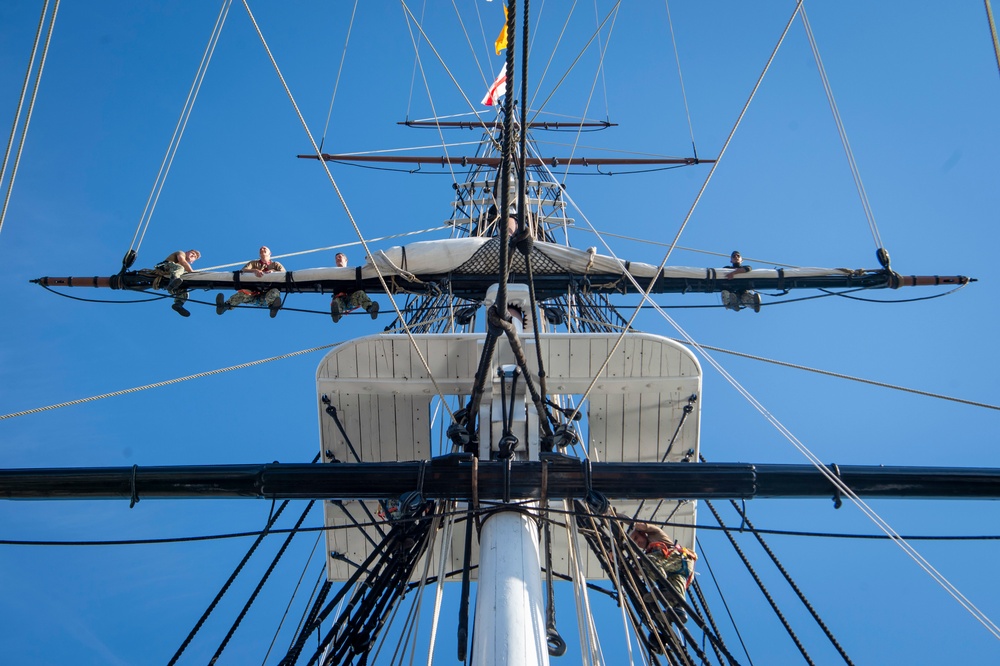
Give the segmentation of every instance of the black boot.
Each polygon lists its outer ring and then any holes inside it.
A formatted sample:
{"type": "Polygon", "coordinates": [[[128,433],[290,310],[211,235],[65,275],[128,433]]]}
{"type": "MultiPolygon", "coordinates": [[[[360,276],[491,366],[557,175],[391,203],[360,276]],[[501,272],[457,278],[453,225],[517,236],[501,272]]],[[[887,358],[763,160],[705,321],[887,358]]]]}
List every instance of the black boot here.
{"type": "Polygon", "coordinates": [[[184,317],[189,317],[190,313],[184,306],[184,301],[180,300],[175,300],[171,308],[176,312],[184,317]]]}

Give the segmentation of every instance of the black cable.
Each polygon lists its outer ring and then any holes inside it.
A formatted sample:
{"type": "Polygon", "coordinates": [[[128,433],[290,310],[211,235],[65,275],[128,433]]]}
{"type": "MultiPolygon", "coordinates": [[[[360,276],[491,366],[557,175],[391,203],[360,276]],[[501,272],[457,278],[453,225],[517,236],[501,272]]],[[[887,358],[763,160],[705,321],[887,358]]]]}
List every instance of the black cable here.
{"type": "MultiPolygon", "coordinates": [[[[0,546],[67,547],[154,545],[253,537],[265,534],[277,535],[288,533],[291,529],[275,529],[267,531],[255,531],[196,536],[147,539],[113,540],[100,541],[92,540],[68,541],[38,540],[0,540],[0,546]]],[[[870,540],[895,540],[884,534],[831,533],[804,531],[768,529],[757,529],[757,533],[795,537],[870,540]]],[[[995,541],[1000,540],[1000,535],[903,535],[899,538],[909,541],[995,541]]],[[[724,531],[725,528],[711,525],[693,525],[666,521],[657,524],[666,527],[680,527],[708,531],[724,531]]],[[[355,525],[343,525],[306,528],[301,528],[298,532],[329,531],[355,529],[355,525]]],[[[371,523],[358,522],[356,527],[367,527],[385,524],[380,520],[371,523]]],[[[573,515],[570,511],[550,509],[550,513],[573,515]]],[[[629,519],[618,518],[623,522],[629,519]]]]}
{"type": "Polygon", "coordinates": [[[310,500],[307,506],[299,518],[293,529],[287,536],[284,542],[247,601],[209,662],[210,666],[215,664],[251,607],[266,582],[284,553],[291,541],[296,535],[300,526],[305,519],[315,503],[315,500],[310,500]]]}
{"type": "MultiPolygon", "coordinates": [[[[690,588],[693,596],[697,601],[700,608],[699,616],[703,616],[717,637],[722,640],[720,631],[715,621],[698,581],[694,579],[690,588]]],[[[723,656],[718,646],[712,643],[711,646],[721,664],[723,660],[723,656]]]]}
{"type": "Polygon", "coordinates": [[[742,550],[730,533],[725,527],[721,517],[715,509],[711,501],[705,499],[705,504],[714,515],[720,526],[723,526],[725,533],[731,544],[769,603],[778,618],[806,661],[810,666],[814,666],[814,663],[774,600],[742,550]]]}
{"type": "Polygon", "coordinates": [[[168,663],[168,666],[175,664],[227,591],[262,541],[269,534],[268,530],[278,518],[287,506],[290,500],[285,500],[275,513],[265,529],[259,533],[258,537],[209,605],[203,613],[168,663]]]}
{"type": "Polygon", "coordinates": [[[700,559],[703,565],[707,567],[710,576],[715,586],[716,592],[722,601],[724,607],[742,648],[743,652],[746,656],[749,664],[753,666],[753,662],[731,610],[717,578],[706,555],[705,550],[697,539],[698,550],[701,554],[700,559]]]}
{"type": "Polygon", "coordinates": [[[315,620],[332,586],[332,581],[326,580],[323,584],[303,623],[293,644],[289,649],[285,657],[279,662],[279,666],[290,666],[296,663],[314,626],[315,620]]]}
{"type": "Polygon", "coordinates": [[[769,556],[778,570],[785,578],[789,585],[799,598],[835,648],[847,664],[854,666],[852,661],[830,630],[810,603],[773,552],[756,530],[753,524],[745,513],[736,502],[730,501],[734,507],[764,550],[769,556]]]}
{"type": "MultiPolygon", "coordinates": [[[[270,529],[289,503],[289,500],[285,500],[276,512],[272,509],[270,518],[264,530],[260,532],[254,543],[210,604],[176,652],[169,663],[171,665],[175,663],[205,622],[254,552],[265,536],[269,534],[270,529]]],[[[315,464],[319,460],[320,454],[316,454],[311,462],[315,464]]]]}

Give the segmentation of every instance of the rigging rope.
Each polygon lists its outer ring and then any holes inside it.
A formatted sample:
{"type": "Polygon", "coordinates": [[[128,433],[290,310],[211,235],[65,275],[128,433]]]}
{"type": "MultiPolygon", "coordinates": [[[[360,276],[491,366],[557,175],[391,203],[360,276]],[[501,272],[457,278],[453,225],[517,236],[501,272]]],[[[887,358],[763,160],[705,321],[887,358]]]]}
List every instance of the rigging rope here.
{"type": "MultiPolygon", "coordinates": [[[[1000,629],[939,572],[907,543],[873,510],[835,476],[789,431],[779,422],[750,394],[691,338],[685,334],[689,344],[694,345],[717,370],[768,420],[841,492],[851,498],[860,509],[922,568],[943,587],[993,635],[1000,639],[1000,629]]],[[[724,146],[694,201],[659,268],[662,269],[708,184],[748,107],[801,6],[801,0],[799,0],[780,38],[724,146]]],[[[643,300],[648,301],[653,282],[648,291],[640,288],[631,275],[625,274],[643,295],[643,300]]],[[[654,302],[653,307],[678,330],[683,330],[654,302]]],[[[610,353],[603,366],[607,365],[624,336],[624,330],[610,353]]],[[[595,377],[583,398],[587,397],[599,378],[595,377]]],[[[637,308],[628,324],[638,315],[637,308]]],[[[613,257],[613,252],[608,248],[613,257]]]]}
{"type": "Polygon", "coordinates": [[[700,540],[695,539],[698,546],[699,560],[708,570],[716,591],[722,601],[731,625],[732,625],[749,664],[753,666],[753,662],[750,656],[746,645],[734,617],[722,588],[706,555],[705,549],[701,545],[700,540]]]}
{"type": "MultiPolygon", "coordinates": [[[[441,546],[439,553],[439,566],[437,579],[431,632],[428,649],[427,660],[427,666],[432,666],[433,660],[433,653],[440,616],[443,593],[443,588],[445,581],[445,567],[448,562],[451,549],[452,536],[455,520],[455,512],[445,512],[445,504],[441,503],[441,512],[445,519],[444,537],[440,540],[441,546]]],[[[450,505],[454,508],[455,504],[453,501],[450,505]]],[[[431,558],[427,557],[428,564],[431,558]]],[[[467,526],[471,530],[471,524],[467,526]]]]}
{"type": "MultiPolygon", "coordinates": [[[[847,664],[854,666],[852,661],[831,631],[794,581],[768,545],[757,531],[744,510],[736,502],[731,500],[731,504],[772,561],[777,569],[784,577],[789,585],[812,616],[818,625],[847,664]]],[[[705,459],[702,455],[701,459],[704,463],[705,459]]]]}
{"type": "Polygon", "coordinates": [[[338,67],[326,121],[321,138],[319,146],[322,151],[332,115],[333,108],[340,82],[343,68],[347,53],[348,46],[358,6],[358,0],[355,0],[348,26],[340,62],[338,67]]]}
{"type": "MultiPolygon", "coordinates": [[[[25,116],[17,151],[4,198],[3,206],[0,210],[0,232],[2,229],[20,162],[39,88],[59,8],[59,0],[55,0],[54,5],[33,85],[31,96],[25,116]]],[[[45,18],[48,12],[49,1],[45,0],[37,28],[27,69],[19,98],[11,132],[5,152],[3,162],[0,166],[0,184],[2,184],[7,170],[10,154],[20,119],[25,96],[38,48],[38,44],[45,18]]]]}
{"type": "Polygon", "coordinates": [[[312,348],[237,365],[199,373],[169,380],[104,394],[27,410],[1,415],[0,420],[22,416],[85,403],[107,398],[115,397],[135,392],[157,388],[191,380],[242,369],[306,354],[334,347],[342,343],[333,343],[312,348]]]}
{"type": "Polygon", "coordinates": [[[697,152],[692,119],[687,98],[680,61],[679,53],[672,20],[669,7],[669,0],[664,0],[669,30],[677,68],[681,96],[688,124],[694,157],[697,159],[697,152]]]}
{"type": "Polygon", "coordinates": [[[220,11],[185,101],[167,149],[129,247],[126,257],[135,256],[138,252],[150,223],[159,197],[162,191],[197,98],[219,39],[233,0],[223,0],[220,11]]]}
{"type": "Polygon", "coordinates": [[[847,134],[828,79],[804,6],[802,5],[800,15],[819,73],[848,162],[871,233],[877,250],[884,247],[861,177],[853,152],[848,141],[847,134]]]}
{"type": "Polygon", "coordinates": [[[540,91],[546,75],[553,63],[558,50],[569,26],[579,0],[574,0],[572,5],[566,14],[566,18],[553,47],[549,55],[549,59],[546,63],[541,74],[538,78],[535,87],[535,91],[529,103],[529,107],[534,107],[535,101],[540,91]]]}
{"type": "MultiPolygon", "coordinates": [[[[307,572],[309,565],[313,560],[317,548],[321,542],[323,536],[321,532],[317,536],[312,548],[287,604],[284,612],[275,630],[275,632],[262,660],[262,666],[265,666],[268,658],[275,645],[293,604],[307,572]]],[[[306,603],[308,608],[308,605],[320,584],[321,579],[324,578],[325,566],[324,562],[319,578],[314,586],[306,603]]],[[[300,626],[304,620],[300,619],[300,626]]]]}
{"type": "MultiPolygon", "coordinates": [[[[250,531],[196,536],[117,540],[28,540],[0,539],[0,546],[35,546],[58,547],[145,545],[209,541],[214,540],[255,537],[260,535],[261,531],[250,531]]],[[[770,529],[758,529],[758,533],[781,536],[862,540],[892,540],[888,535],[881,534],[839,533],[770,529]]],[[[1000,534],[983,535],[900,535],[904,539],[911,541],[1000,541],[1000,534]]],[[[349,525],[326,526],[300,529],[299,532],[352,530],[384,524],[384,519],[370,522],[359,522],[349,525]]],[[[691,524],[673,523],[668,519],[657,523],[665,527],[691,528],[691,524]]],[[[709,525],[695,525],[696,530],[709,531],[722,531],[721,527],[709,525]]],[[[286,534],[289,529],[269,529],[268,534],[286,534]]],[[[564,515],[572,513],[566,511],[549,508],[548,512],[564,515]]]]}
{"type": "MultiPolygon", "coordinates": [[[[325,579],[313,603],[309,608],[308,613],[300,624],[294,640],[287,653],[280,663],[283,665],[296,663],[308,637],[311,632],[307,632],[305,628],[314,626],[315,619],[327,596],[332,586],[332,581],[325,579]]],[[[325,578],[325,562],[320,573],[320,578],[325,578]]]]}
{"type": "MultiPolygon", "coordinates": [[[[351,225],[368,255],[373,255],[351,212],[349,207],[326,162],[322,160],[322,154],[285,80],[254,16],[246,0],[243,0],[243,4],[266,53],[292,106],[327,177],[351,225]]],[[[454,416],[450,407],[445,401],[444,394],[437,382],[423,353],[405,322],[400,322],[414,350],[445,408],[454,416]]],[[[373,262],[374,269],[384,292],[388,297],[397,315],[402,319],[399,307],[377,263],[373,262]]]]}
{"type": "Polygon", "coordinates": [[[687,664],[693,663],[678,638],[678,634],[686,640],[689,647],[702,662],[706,662],[704,651],[698,647],[692,635],[682,623],[676,625],[676,633],[670,628],[672,609],[679,606],[689,612],[693,621],[716,650],[723,652],[731,663],[735,662],[717,633],[712,633],[699,614],[663,580],[663,574],[656,567],[652,567],[628,537],[621,523],[632,521],[620,518],[612,511],[607,514],[598,514],[576,501],[577,514],[575,522],[580,522],[592,552],[600,560],[602,567],[617,590],[628,597],[630,604],[629,614],[636,622],[654,630],[647,640],[649,647],[655,646],[670,659],[675,658],[687,664]],[[616,557],[624,558],[612,564],[608,550],[609,543],[616,557]],[[581,524],[586,519],[590,527],[581,524]],[[616,579],[615,572],[622,574],[616,579]]]}
{"type": "MultiPolygon", "coordinates": [[[[699,616],[704,616],[716,636],[721,638],[721,634],[707,603],[707,601],[703,594],[698,580],[694,579],[690,588],[694,597],[697,600],[699,616]]],[[[723,655],[717,644],[709,642],[720,663],[723,661],[723,655]]],[[[692,600],[693,606],[696,600],[692,600]]]]}
{"type": "Polygon", "coordinates": [[[291,501],[285,500],[271,518],[265,528],[259,535],[235,569],[189,633],[168,663],[168,666],[175,664],[178,659],[193,639],[241,571],[262,541],[269,533],[269,529],[277,520],[291,501]]]}
{"type": "MultiPolygon", "coordinates": [[[[476,51],[476,47],[472,43],[470,32],[463,20],[456,1],[452,0],[452,6],[464,36],[471,52],[473,61],[478,69],[481,81],[484,87],[488,87],[490,82],[487,77],[476,51]]],[[[486,32],[483,25],[482,16],[479,10],[479,3],[474,3],[474,7],[480,24],[480,35],[483,39],[483,46],[485,47],[488,60],[489,46],[486,40],[486,32]]]]}
{"type": "MultiPolygon", "coordinates": [[[[753,360],[827,376],[889,389],[967,405],[1000,411],[1000,405],[989,404],[921,390],[875,380],[866,379],[861,377],[839,373],[751,354],[743,352],[739,352],[709,345],[699,344],[700,348],[753,360]]],[[[672,339],[685,344],[685,340],[672,339]]]]}
{"type": "MultiPolygon", "coordinates": [[[[419,32],[423,39],[427,42],[428,46],[437,58],[439,63],[452,82],[464,101],[468,106],[486,134],[490,134],[490,128],[480,116],[474,103],[466,95],[463,88],[451,71],[444,59],[434,47],[432,42],[422,28],[421,24],[411,12],[404,0],[401,5],[409,19],[419,32]]],[[[433,98],[425,75],[424,79],[427,92],[433,111],[433,98]]],[[[450,163],[449,168],[452,174],[453,181],[457,182],[450,163]]],[[[447,146],[442,137],[442,143],[447,156],[447,146]]],[[[492,144],[494,148],[499,148],[495,141],[492,144]]],[[[436,112],[433,117],[437,117],[436,112]]],[[[440,135],[440,127],[438,129],[440,135]]]]}
{"type": "Polygon", "coordinates": [[[267,569],[251,594],[226,635],[218,647],[215,653],[209,662],[210,666],[215,664],[250,609],[268,579],[293,539],[297,534],[299,528],[315,504],[316,500],[310,500],[292,530],[287,536],[267,569]]]}
{"type": "Polygon", "coordinates": [[[743,562],[747,570],[751,575],[790,637],[804,658],[810,665],[814,663],[782,612],[742,550],[732,535],[730,530],[726,529],[721,517],[716,510],[710,500],[705,500],[706,505],[715,517],[735,551],[743,562]]]}
{"type": "MultiPolygon", "coordinates": [[[[679,227],[667,252],[657,270],[657,277],[661,274],[675,246],[686,227],[707,187],[725,152],[757,92],[801,6],[802,0],[798,0],[796,6],[758,79],[725,142],[683,221],[679,227]]],[[[640,312],[640,308],[635,308],[626,326],[610,350],[602,366],[594,377],[581,399],[581,406],[591,392],[624,339],[633,322],[640,312]]],[[[624,274],[630,279],[642,295],[642,302],[652,302],[649,297],[656,280],[655,278],[649,282],[648,289],[641,289],[628,271],[624,270],[624,274]]],[[[624,265],[602,238],[603,243],[612,257],[619,261],[624,269],[624,265]]],[[[593,225],[583,216],[588,225],[593,229],[593,225]]]]}
{"type": "MultiPolygon", "coordinates": [[[[587,97],[583,112],[583,117],[586,118],[591,103],[594,97],[594,92],[604,70],[603,66],[606,53],[600,46],[599,41],[599,63],[587,97]]],[[[584,128],[580,125],[577,129],[574,139],[573,145],[563,173],[562,183],[564,187],[568,181],[568,176],[572,173],[570,172],[572,160],[576,155],[579,143],[582,138],[584,128]]],[[[608,17],[614,16],[614,20],[609,28],[608,37],[609,41],[618,16],[618,10],[621,4],[619,3],[609,11],[608,17]]],[[[595,32],[596,37],[600,35],[600,32],[595,32]]],[[[605,100],[607,97],[605,90],[605,100]]],[[[536,118],[538,114],[536,111],[536,118]]]]}
{"type": "MultiPolygon", "coordinates": [[[[607,15],[596,29],[588,40],[581,48],[575,59],[567,66],[566,71],[553,87],[549,94],[538,107],[531,118],[527,123],[529,126],[536,121],[542,110],[547,106],[548,102],[552,99],[559,88],[566,80],[570,74],[591,44],[597,37],[604,26],[613,16],[617,18],[617,13],[621,4],[621,0],[618,0],[609,10],[607,15]]],[[[534,106],[534,100],[532,100],[532,106],[534,106]]]]}
{"type": "Polygon", "coordinates": [[[432,530],[440,521],[440,514],[434,512],[431,518],[427,517],[428,512],[433,510],[434,502],[425,502],[417,511],[417,520],[411,523],[395,522],[391,531],[360,567],[338,594],[318,616],[315,626],[319,626],[333,607],[342,597],[348,586],[359,580],[362,573],[368,574],[365,584],[357,588],[344,611],[325,635],[308,663],[313,664],[325,653],[326,662],[341,663],[349,649],[357,654],[367,654],[377,638],[378,630],[384,622],[386,613],[395,607],[415,566],[426,551],[432,530]]]}
{"type": "Polygon", "coordinates": [[[665,319],[684,335],[689,344],[695,346],[706,361],[714,368],[790,443],[838,490],[845,496],[849,497],[860,510],[919,566],[950,594],[953,598],[985,627],[992,634],[1000,640],[1000,628],[940,573],[865,502],[836,475],[827,468],[825,464],[775,417],[747,390],[664,312],[657,308],[665,319]]]}
{"type": "Polygon", "coordinates": [[[1000,71],[1000,40],[998,37],[990,0],[984,0],[986,13],[991,36],[998,68],[1000,71]]]}
{"type": "MultiPolygon", "coordinates": [[[[604,663],[599,654],[600,648],[597,638],[597,633],[590,610],[590,605],[586,586],[581,581],[586,581],[586,573],[583,566],[579,543],[580,538],[577,520],[566,520],[566,528],[569,546],[570,565],[574,574],[572,579],[575,599],[577,608],[577,621],[583,662],[590,665],[604,663]]],[[[575,511],[566,511],[571,515],[575,515],[575,511]]]]}
{"type": "MultiPolygon", "coordinates": [[[[419,54],[419,46],[414,39],[412,30],[408,21],[407,26],[411,36],[415,57],[413,78],[415,78],[416,69],[419,68],[432,113],[432,117],[437,117],[433,94],[419,54]]],[[[441,146],[445,156],[445,163],[451,176],[453,183],[457,183],[454,166],[448,158],[448,145],[445,140],[442,128],[439,124],[435,124],[441,146]]],[[[442,65],[448,70],[441,57],[437,52],[413,15],[409,11],[405,2],[401,2],[403,8],[417,26],[423,39],[427,41],[428,46],[438,58],[442,65]]],[[[411,80],[410,98],[412,99],[412,93],[413,84],[411,80]]],[[[467,100],[471,107],[471,100],[467,100]]],[[[426,10],[426,2],[423,9],[426,10]]],[[[410,115],[407,110],[407,117],[410,115]]]]}

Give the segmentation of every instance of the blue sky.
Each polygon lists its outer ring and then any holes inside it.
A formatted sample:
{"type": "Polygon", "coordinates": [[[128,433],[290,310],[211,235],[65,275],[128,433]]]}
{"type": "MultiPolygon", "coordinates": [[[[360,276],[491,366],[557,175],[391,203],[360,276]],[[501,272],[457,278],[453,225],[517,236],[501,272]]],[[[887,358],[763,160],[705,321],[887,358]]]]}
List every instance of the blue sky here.
{"type": "MultiPolygon", "coordinates": [[[[276,320],[251,310],[217,317],[208,305],[181,320],[163,300],[79,288],[65,300],[27,281],[41,276],[115,274],[133,236],[217,14],[215,3],[107,1],[101,7],[63,2],[0,241],[7,277],[0,334],[0,416],[327,345],[381,330],[390,318],[347,317],[334,327],[324,297],[293,296],[276,320]]],[[[1000,404],[993,275],[996,271],[1000,81],[982,3],[809,3],[809,17],[885,247],[900,274],[969,274],[980,281],[946,298],[882,304],[835,297],[801,301],[766,293],[761,314],[724,312],[709,295],[658,296],[687,333],[706,345],[991,405],[1000,404]]],[[[754,265],[876,267],[872,239],[801,23],[795,23],[697,206],[690,212],[709,167],[634,175],[569,177],[566,193],[579,205],[578,224],[651,242],[606,239],[618,256],[658,264],[684,219],[687,224],[672,265],[716,265],[735,247],[754,265]]],[[[136,264],[149,267],[180,247],[202,250],[201,268],[243,263],[265,242],[278,257],[358,241],[346,211],[317,163],[295,159],[310,143],[242,6],[233,6],[136,264]]],[[[436,131],[402,129],[397,121],[473,111],[502,60],[488,50],[500,24],[498,1],[462,4],[471,48],[449,5],[411,6],[449,72],[423,43],[418,50],[431,97],[415,64],[411,25],[399,3],[368,3],[358,11],[329,123],[324,132],[348,27],[350,3],[293,2],[251,7],[308,126],[329,153],[431,145],[424,153],[440,154],[436,131]]],[[[41,547],[0,545],[0,635],[9,664],[131,664],[166,662],[249,545],[248,538],[174,545],[41,547]]],[[[318,447],[314,381],[319,352],[156,389],[0,421],[3,467],[77,467],[310,461],[318,447]]],[[[715,352],[714,357],[822,460],[840,464],[997,467],[997,410],[920,396],[715,352]]],[[[891,543],[827,538],[772,537],[773,548],[856,663],[988,662],[1000,644],[891,543]]],[[[578,155],[613,146],[628,151],[688,156],[692,144],[662,4],[643,3],[620,9],[596,86],[597,46],[588,50],[545,107],[550,113],[610,119],[621,127],[580,137],[578,155]]],[[[695,145],[702,158],[717,157],[792,10],[793,2],[671,7],[695,145]]],[[[257,530],[268,520],[267,501],[139,502],[0,502],[2,539],[78,541],[192,536],[257,530]]],[[[433,168],[416,175],[339,167],[332,172],[350,212],[368,239],[439,226],[450,214],[451,177],[433,168]]],[[[701,451],[712,462],[805,462],[705,361],[701,451]]],[[[721,536],[703,531],[701,550],[724,589],[755,663],[797,663],[797,654],[721,536]]],[[[1000,535],[995,501],[873,501],[875,509],[903,535],[1000,535]]],[[[996,542],[914,542],[918,550],[994,621],[1000,620],[996,542]]],[[[313,535],[298,538],[220,663],[260,662],[313,545],[313,535]]],[[[834,512],[831,501],[755,500],[747,506],[756,527],[797,531],[874,534],[877,530],[851,505],[834,512]]],[[[0,5],[0,126],[11,127],[41,3],[0,5]]],[[[542,14],[530,63],[546,98],[595,25],[594,8],[579,9],[550,66],[548,53],[561,32],[564,8],[532,3],[542,14]]],[[[186,655],[190,664],[207,661],[267,562],[252,565],[186,655]]],[[[821,664],[837,656],[801,618],[795,627],[821,664]]],[[[333,264],[333,250],[281,258],[291,269],[333,264]]],[[[609,664],[625,662],[619,631],[601,637],[609,664]]],[[[563,589],[559,628],[568,639],[574,632],[573,602],[563,589]]],[[[666,322],[644,311],[636,327],[677,338],[666,322]]],[[[888,302],[942,294],[930,289],[865,295],[888,302]]],[[[444,620],[441,655],[453,655],[452,620],[444,620]]],[[[596,608],[601,626],[619,621],[613,605],[596,608]]],[[[570,235],[575,246],[603,245],[582,229],[570,235]]],[[[787,592],[774,591],[790,615],[801,616],[787,592]]],[[[569,146],[543,144],[542,154],[567,154],[569,146]]],[[[570,144],[572,134],[540,136],[541,141],[570,144]]],[[[771,588],[779,586],[775,573],[759,565],[771,588]]],[[[478,135],[467,131],[447,139],[472,142],[478,135]]],[[[363,250],[349,246],[352,264],[363,260],[363,250]]]]}

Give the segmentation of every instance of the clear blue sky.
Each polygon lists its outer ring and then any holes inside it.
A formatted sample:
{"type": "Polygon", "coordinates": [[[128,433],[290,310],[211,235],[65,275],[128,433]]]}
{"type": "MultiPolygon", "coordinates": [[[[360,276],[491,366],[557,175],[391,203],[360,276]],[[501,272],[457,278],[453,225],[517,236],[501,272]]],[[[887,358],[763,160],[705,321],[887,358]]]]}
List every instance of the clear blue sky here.
{"type": "MultiPolygon", "coordinates": [[[[276,320],[252,310],[216,317],[212,307],[194,305],[189,320],[176,316],[165,301],[81,288],[68,295],[111,302],[68,300],[27,282],[43,275],[113,275],[129,246],[218,11],[214,3],[109,1],[99,4],[63,2],[0,242],[6,275],[0,343],[0,416],[313,348],[381,330],[390,318],[349,317],[334,327],[324,297],[292,296],[276,320]]],[[[801,301],[765,293],[762,313],[679,307],[717,303],[702,294],[656,298],[702,344],[993,405],[998,405],[996,272],[1000,82],[982,3],[843,2],[809,4],[809,16],[884,245],[901,274],[970,274],[980,282],[942,299],[883,304],[836,298],[801,301]]],[[[343,207],[317,163],[294,159],[311,147],[242,6],[234,4],[136,264],[149,267],[176,249],[199,248],[200,268],[246,262],[264,242],[279,256],[358,241],[343,207]]],[[[681,238],[672,265],[714,265],[738,247],[751,264],[874,268],[874,245],[800,21],[793,27],[681,238]]],[[[42,547],[0,545],[0,643],[10,664],[141,664],[166,662],[250,544],[249,538],[175,545],[42,547]]],[[[310,461],[318,448],[314,380],[320,352],[72,407],[0,420],[3,467],[77,467],[310,461]]],[[[357,15],[324,146],[328,152],[430,146],[419,153],[441,154],[436,131],[401,129],[396,121],[472,111],[502,63],[489,49],[501,23],[500,2],[461,3],[471,48],[450,5],[412,6],[451,74],[423,42],[418,51],[432,97],[414,63],[413,28],[399,2],[365,3],[357,15]]],[[[771,545],[856,663],[990,663],[1000,644],[896,547],[885,542],[773,536],[771,545]]],[[[998,412],[716,353],[717,360],[824,462],[843,464],[998,466],[998,412]]],[[[597,42],[545,106],[552,113],[610,119],[621,127],[580,137],[579,156],[610,146],[636,152],[689,156],[692,144],[662,4],[629,3],[602,37],[605,76],[594,82],[597,42]]],[[[671,6],[697,155],[716,158],[791,12],[789,2],[671,6]]],[[[269,517],[267,501],[142,501],[130,511],[127,502],[0,502],[1,539],[105,540],[222,534],[260,529],[269,517]]],[[[322,138],[349,22],[351,2],[253,5],[258,22],[312,133],[322,138]]],[[[710,169],[702,167],[648,174],[570,177],[567,192],[595,228],[661,243],[673,239],[710,169]]],[[[450,214],[451,178],[434,168],[415,176],[339,167],[332,172],[352,214],[368,239],[437,226],[450,214]]],[[[803,463],[802,457],[705,362],[701,450],[710,461],[803,463]]],[[[700,548],[724,589],[756,665],[801,662],[723,538],[704,531],[700,548]]],[[[1000,535],[997,502],[873,501],[875,509],[903,535],[1000,535]]],[[[914,542],[916,548],[994,621],[1000,621],[997,542],[914,542]]],[[[299,537],[220,663],[260,663],[315,538],[299,537]]],[[[850,504],[835,512],[830,501],[754,501],[747,506],[757,528],[875,535],[876,529],[850,504]]],[[[42,3],[0,4],[0,126],[10,128],[42,3]]],[[[253,563],[187,654],[189,664],[206,662],[265,565],[253,563]]],[[[739,536],[820,664],[838,657],[810,625],[746,534],[739,536]]],[[[540,106],[596,25],[592,8],[579,9],[534,102],[540,106]]],[[[532,2],[543,11],[531,62],[536,82],[562,29],[564,7],[532,2]]],[[[617,255],[658,265],[665,247],[607,238],[617,255]]],[[[444,610],[440,661],[454,664],[454,609],[444,610]]],[[[281,259],[291,269],[333,264],[333,250],[281,259]]],[[[601,634],[607,663],[626,663],[619,629],[601,634]]],[[[572,600],[563,589],[558,624],[568,639],[576,633],[572,600]]],[[[636,326],[676,338],[669,324],[644,311],[636,326]]],[[[930,289],[865,295],[888,302],[941,294],[930,289]]],[[[596,608],[601,626],[621,627],[616,610],[607,602],[596,608]]],[[[573,233],[574,245],[604,247],[591,233],[573,233]]],[[[542,154],[568,154],[569,145],[543,145],[542,154]]],[[[578,663],[573,639],[561,663],[578,663]]],[[[539,138],[570,145],[571,133],[539,138]]],[[[281,543],[273,538],[261,549],[270,557],[281,543]]],[[[448,141],[473,141],[477,134],[464,131],[448,141]]]]}

